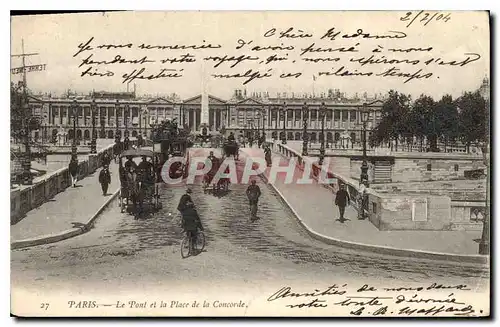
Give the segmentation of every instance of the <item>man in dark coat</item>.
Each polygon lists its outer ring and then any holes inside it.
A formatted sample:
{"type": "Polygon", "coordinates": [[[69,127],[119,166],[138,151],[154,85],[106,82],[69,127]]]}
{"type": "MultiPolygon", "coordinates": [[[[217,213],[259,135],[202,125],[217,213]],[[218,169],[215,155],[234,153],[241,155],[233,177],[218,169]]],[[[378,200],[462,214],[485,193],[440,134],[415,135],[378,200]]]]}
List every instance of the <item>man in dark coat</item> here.
{"type": "Polygon", "coordinates": [[[265,140],[265,134],[263,133],[258,139],[258,146],[260,149],[263,144],[264,144],[265,140]]]}
{"type": "Polygon", "coordinates": [[[78,161],[77,159],[73,157],[70,162],[69,165],[69,171],[71,178],[72,182],[72,186],[75,187],[78,179],[78,161]]]}
{"type": "MultiPolygon", "coordinates": [[[[258,185],[256,185],[256,180],[252,180],[246,191],[246,194],[249,201],[251,211],[252,213],[252,207],[255,206],[255,214],[256,216],[256,211],[258,204],[259,199],[261,195],[261,191],[258,185]]],[[[252,216],[252,221],[256,218],[252,216]]]]}
{"type": "Polygon", "coordinates": [[[125,168],[127,172],[130,168],[133,168],[134,172],[137,168],[137,164],[133,161],[133,157],[131,156],[127,156],[127,160],[124,164],[124,168],[125,168]]]}
{"type": "Polygon", "coordinates": [[[147,181],[152,180],[153,172],[153,164],[149,161],[148,161],[146,156],[143,156],[141,161],[138,166],[138,170],[140,175],[141,175],[141,181],[147,181]]]}
{"type": "Polygon", "coordinates": [[[343,184],[342,184],[339,191],[337,192],[335,200],[335,204],[339,207],[340,218],[339,219],[340,223],[345,221],[344,215],[345,211],[345,207],[350,204],[350,197],[348,193],[345,189],[345,185],[343,184]]]}
{"type": "Polygon", "coordinates": [[[234,142],[235,140],[235,138],[233,132],[230,132],[230,133],[227,139],[229,142],[234,142]]]}
{"type": "Polygon", "coordinates": [[[265,159],[268,167],[270,167],[272,164],[272,157],[271,150],[269,146],[270,145],[265,145],[264,148],[265,159]]]}
{"type": "Polygon", "coordinates": [[[127,135],[124,139],[123,145],[123,149],[126,150],[128,150],[130,145],[130,141],[127,135]]]}
{"type": "Polygon", "coordinates": [[[103,167],[104,167],[108,166],[108,168],[111,161],[111,159],[108,153],[106,151],[103,155],[102,163],[103,167]]]}
{"type": "Polygon", "coordinates": [[[187,188],[186,193],[182,195],[178,205],[177,210],[181,212],[181,215],[186,208],[186,204],[189,202],[190,202],[194,203],[191,198],[192,190],[189,188],[187,188]]]}
{"type": "Polygon", "coordinates": [[[111,178],[108,166],[104,166],[99,175],[99,182],[100,182],[104,197],[105,195],[106,197],[107,193],[108,187],[111,182],[111,178]]]}
{"type": "Polygon", "coordinates": [[[185,208],[182,215],[182,226],[190,240],[190,247],[192,251],[195,247],[195,243],[197,236],[199,230],[204,231],[203,227],[201,223],[201,220],[196,210],[192,201],[187,201],[185,204],[185,208]]]}

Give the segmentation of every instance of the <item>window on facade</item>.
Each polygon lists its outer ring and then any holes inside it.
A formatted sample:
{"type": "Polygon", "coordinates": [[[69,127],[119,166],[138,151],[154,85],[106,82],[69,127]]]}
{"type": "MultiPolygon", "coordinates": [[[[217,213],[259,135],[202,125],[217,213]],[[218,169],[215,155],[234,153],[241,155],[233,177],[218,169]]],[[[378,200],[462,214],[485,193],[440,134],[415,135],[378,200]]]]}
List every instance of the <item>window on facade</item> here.
{"type": "Polygon", "coordinates": [[[331,120],[333,115],[331,110],[328,110],[326,115],[326,119],[329,120],[331,120]]]}
{"type": "Polygon", "coordinates": [[[427,171],[431,171],[432,170],[432,166],[429,162],[427,165],[427,171]]]}
{"type": "Polygon", "coordinates": [[[350,111],[350,120],[351,122],[355,122],[357,117],[357,112],[355,111],[350,111]]]}
{"type": "Polygon", "coordinates": [[[340,112],[339,110],[335,110],[334,113],[334,119],[336,120],[340,120],[340,112]]]}
{"type": "Polygon", "coordinates": [[[311,112],[311,119],[313,120],[317,119],[317,110],[313,110],[309,111],[311,112]]]}
{"type": "Polygon", "coordinates": [[[347,121],[348,117],[348,112],[347,110],[343,110],[342,113],[342,121],[347,121]]]}
{"type": "Polygon", "coordinates": [[[459,169],[459,166],[460,165],[456,164],[454,166],[454,170],[456,173],[459,169]]]}

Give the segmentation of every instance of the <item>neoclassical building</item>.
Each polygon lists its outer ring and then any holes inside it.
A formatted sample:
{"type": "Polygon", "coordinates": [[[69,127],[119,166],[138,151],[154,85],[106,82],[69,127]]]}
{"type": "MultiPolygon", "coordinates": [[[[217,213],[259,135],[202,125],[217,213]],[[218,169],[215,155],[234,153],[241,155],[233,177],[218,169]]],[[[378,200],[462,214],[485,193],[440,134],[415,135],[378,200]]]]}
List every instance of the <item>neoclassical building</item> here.
{"type": "Polygon", "coordinates": [[[287,140],[301,140],[303,131],[303,113],[307,114],[307,131],[312,142],[318,141],[321,128],[321,109],[325,115],[325,132],[328,142],[339,140],[342,134],[347,134],[354,143],[360,140],[362,127],[361,111],[364,103],[368,103],[368,117],[366,125],[368,131],[379,123],[382,99],[366,98],[347,98],[338,92],[323,96],[314,97],[278,95],[274,97],[257,94],[247,96],[237,89],[230,100],[221,99],[212,95],[208,95],[208,117],[204,119],[202,115],[202,94],[183,100],[164,97],[150,98],[136,97],[134,92],[113,93],[101,92],[94,92],[86,96],[69,96],[61,98],[30,96],[30,106],[33,115],[40,117],[42,124],[42,130],[32,132],[35,139],[52,140],[63,134],[67,141],[73,139],[73,129],[75,124],[76,138],[85,142],[91,139],[92,127],[92,110],[95,115],[95,127],[98,137],[113,139],[118,135],[123,137],[127,130],[130,136],[149,135],[149,131],[154,124],[163,120],[176,118],[182,124],[189,127],[193,132],[199,131],[201,123],[206,123],[211,132],[219,131],[223,126],[229,132],[248,134],[252,131],[266,132],[267,137],[281,138],[285,133],[287,140]],[[72,120],[76,112],[76,122],[72,120]]]}

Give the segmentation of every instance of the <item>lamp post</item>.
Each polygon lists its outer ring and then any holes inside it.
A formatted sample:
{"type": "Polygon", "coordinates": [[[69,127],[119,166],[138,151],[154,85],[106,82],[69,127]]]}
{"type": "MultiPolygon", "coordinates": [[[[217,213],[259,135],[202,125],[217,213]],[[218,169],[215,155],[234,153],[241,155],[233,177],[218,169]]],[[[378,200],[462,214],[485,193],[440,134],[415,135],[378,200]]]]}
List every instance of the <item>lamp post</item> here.
{"type": "Polygon", "coordinates": [[[367,104],[365,102],[361,111],[361,118],[363,126],[362,132],[363,146],[363,159],[362,163],[361,170],[360,182],[364,184],[367,188],[369,186],[368,177],[368,167],[366,151],[366,123],[368,119],[369,111],[367,108],[367,104]]]}
{"type": "Polygon", "coordinates": [[[144,111],[143,111],[139,109],[138,113],[139,115],[138,119],[139,121],[139,129],[138,134],[142,136],[142,120],[144,111]]]}
{"type": "Polygon", "coordinates": [[[487,187],[486,194],[486,205],[483,222],[483,228],[482,233],[481,240],[479,244],[479,254],[484,255],[490,255],[490,244],[489,215],[490,217],[488,201],[489,203],[489,184],[488,177],[490,176],[489,171],[489,164],[488,145],[486,141],[482,148],[483,158],[484,162],[486,166],[486,189],[487,187]]]}
{"type": "Polygon", "coordinates": [[[119,130],[118,121],[118,115],[119,105],[119,101],[117,98],[115,106],[115,140],[116,138],[117,142],[120,142],[120,138],[121,139],[118,134],[119,130]]]}
{"type": "Polygon", "coordinates": [[[282,144],[287,144],[286,127],[286,102],[284,102],[282,107],[281,110],[281,114],[283,118],[283,133],[282,144]]]}
{"type": "Polygon", "coordinates": [[[319,115],[320,113],[321,125],[321,143],[320,150],[319,165],[322,165],[324,160],[325,154],[325,138],[324,129],[326,112],[327,110],[324,102],[323,102],[320,108],[319,115]]]}
{"type": "Polygon", "coordinates": [[[125,104],[124,117],[124,122],[125,128],[124,133],[124,137],[127,138],[129,137],[128,125],[129,111],[129,105],[127,104],[125,104]]]}
{"type": "Polygon", "coordinates": [[[31,172],[31,151],[30,146],[31,130],[30,126],[31,122],[31,109],[29,106],[28,100],[27,93],[24,86],[23,98],[22,102],[22,107],[24,115],[24,143],[25,151],[22,162],[23,172],[22,184],[27,185],[33,185],[33,176],[31,172]]]}
{"type": "Polygon", "coordinates": [[[263,114],[262,116],[263,120],[262,132],[264,136],[264,140],[266,137],[265,133],[266,119],[267,113],[265,108],[261,108],[261,110],[263,114]]]}
{"type": "Polygon", "coordinates": [[[91,154],[96,154],[97,152],[96,147],[97,137],[97,133],[95,128],[96,118],[96,114],[97,108],[95,103],[95,99],[93,99],[92,102],[91,106],[92,122],[92,131],[91,148],[90,150],[91,154]]]}
{"type": "Polygon", "coordinates": [[[73,104],[71,107],[72,111],[73,125],[73,137],[71,149],[72,153],[72,159],[76,159],[77,155],[77,149],[76,130],[76,123],[78,111],[78,106],[76,98],[73,102],[73,104]]]}
{"type": "Polygon", "coordinates": [[[257,120],[256,118],[257,122],[257,138],[260,134],[260,124],[261,114],[259,109],[257,109],[255,113],[257,120]]]}
{"type": "Polygon", "coordinates": [[[101,132],[101,136],[102,138],[106,138],[105,125],[105,119],[104,115],[100,115],[100,120],[101,132]]]}
{"type": "Polygon", "coordinates": [[[308,140],[307,127],[308,121],[309,109],[306,102],[304,102],[304,104],[302,108],[303,128],[303,133],[302,137],[303,139],[302,152],[302,156],[308,156],[307,145],[308,147],[308,140]]]}

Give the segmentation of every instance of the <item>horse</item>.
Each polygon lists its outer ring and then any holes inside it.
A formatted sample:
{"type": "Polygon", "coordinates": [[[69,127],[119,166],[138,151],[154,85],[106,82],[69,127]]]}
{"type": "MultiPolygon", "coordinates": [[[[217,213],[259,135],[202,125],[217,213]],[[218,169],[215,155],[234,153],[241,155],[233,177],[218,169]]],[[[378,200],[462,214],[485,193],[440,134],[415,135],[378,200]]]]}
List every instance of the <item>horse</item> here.
{"type": "Polygon", "coordinates": [[[232,155],[235,159],[236,160],[238,160],[239,156],[239,147],[237,143],[235,142],[225,142],[223,147],[224,157],[228,157],[232,155]]]}
{"type": "Polygon", "coordinates": [[[115,163],[118,163],[119,159],[119,156],[122,151],[122,146],[121,142],[116,142],[113,146],[113,153],[115,161],[115,163]]]}
{"type": "Polygon", "coordinates": [[[143,200],[143,196],[141,196],[142,182],[135,172],[129,172],[125,172],[125,180],[127,193],[126,202],[126,206],[128,209],[129,201],[131,200],[133,204],[133,208],[135,213],[137,212],[137,208],[138,202],[141,209],[142,209],[143,200]]]}

